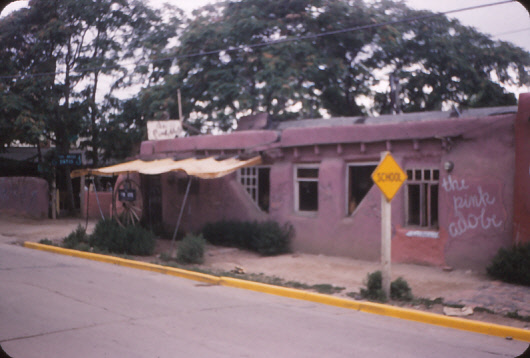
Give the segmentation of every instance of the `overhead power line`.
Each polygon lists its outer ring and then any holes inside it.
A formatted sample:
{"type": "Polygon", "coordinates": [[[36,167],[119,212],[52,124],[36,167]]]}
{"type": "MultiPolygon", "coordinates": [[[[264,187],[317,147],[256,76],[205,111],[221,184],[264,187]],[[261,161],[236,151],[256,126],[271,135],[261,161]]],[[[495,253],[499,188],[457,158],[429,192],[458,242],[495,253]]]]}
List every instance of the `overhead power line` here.
{"type": "Polygon", "coordinates": [[[530,30],[530,27],[526,27],[528,28],[523,28],[509,31],[500,33],[498,33],[491,36],[496,37],[507,35],[523,32],[528,31],[530,30]]]}
{"type": "MultiPolygon", "coordinates": [[[[377,23],[362,25],[354,27],[315,34],[291,37],[265,42],[213,50],[180,55],[176,55],[144,61],[141,65],[147,65],[151,63],[187,58],[207,56],[216,54],[239,51],[285,43],[312,39],[344,33],[367,30],[392,25],[423,20],[455,13],[473,10],[515,2],[515,0],[505,0],[492,3],[478,5],[441,12],[431,13],[408,18],[389,21],[382,23],[377,23]]],[[[99,70],[107,70],[136,65],[140,63],[129,63],[120,65],[92,67],[71,71],[77,74],[99,70]]],[[[0,79],[26,78],[33,77],[53,75],[60,75],[65,73],[65,71],[59,71],[55,72],[48,72],[29,74],[4,76],[0,76],[0,79]]]]}

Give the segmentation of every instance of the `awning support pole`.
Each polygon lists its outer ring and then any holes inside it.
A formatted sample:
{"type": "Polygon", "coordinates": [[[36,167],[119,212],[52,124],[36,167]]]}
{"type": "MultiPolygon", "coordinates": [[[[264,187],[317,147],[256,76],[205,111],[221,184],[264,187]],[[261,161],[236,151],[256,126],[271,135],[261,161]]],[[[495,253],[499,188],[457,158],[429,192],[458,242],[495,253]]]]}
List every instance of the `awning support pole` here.
{"type": "Polygon", "coordinates": [[[171,257],[175,256],[175,249],[174,247],[177,234],[180,224],[184,209],[188,196],[191,185],[191,182],[192,178],[190,175],[189,177],[184,198],[182,204],[181,208],[177,222],[172,239],[171,248],[171,257]]]}

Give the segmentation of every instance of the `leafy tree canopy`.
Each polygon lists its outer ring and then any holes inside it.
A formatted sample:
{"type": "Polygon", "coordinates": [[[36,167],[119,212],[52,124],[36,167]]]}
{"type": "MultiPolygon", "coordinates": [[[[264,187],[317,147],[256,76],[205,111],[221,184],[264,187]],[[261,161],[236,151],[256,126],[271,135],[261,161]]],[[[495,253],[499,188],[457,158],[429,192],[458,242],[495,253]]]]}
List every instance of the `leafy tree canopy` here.
{"type": "Polygon", "coordinates": [[[247,114],[264,111],[279,120],[325,116],[351,116],[375,112],[440,110],[445,103],[471,107],[515,104],[515,96],[505,90],[506,86],[528,84],[529,53],[507,42],[494,41],[490,37],[445,16],[408,8],[404,2],[383,0],[368,3],[361,0],[242,0],[206,6],[194,12],[194,17],[184,30],[174,51],[178,70],[158,85],[146,88],[138,95],[148,118],[155,118],[164,112],[177,119],[176,90],[181,88],[184,112],[197,124],[214,121],[223,129],[231,128],[235,119],[247,114]],[[399,108],[392,107],[387,83],[390,75],[399,80],[399,108]]]}

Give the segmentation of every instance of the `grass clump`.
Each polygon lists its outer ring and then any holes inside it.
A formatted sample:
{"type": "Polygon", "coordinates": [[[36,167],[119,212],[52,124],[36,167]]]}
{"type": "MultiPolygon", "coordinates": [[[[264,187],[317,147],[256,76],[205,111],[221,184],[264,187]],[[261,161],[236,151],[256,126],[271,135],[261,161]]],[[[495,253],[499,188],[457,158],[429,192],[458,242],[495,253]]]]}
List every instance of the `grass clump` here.
{"type": "Polygon", "coordinates": [[[89,242],[89,235],[87,235],[85,228],[79,224],[76,229],[63,239],[62,246],[65,248],[83,251],[87,251],[90,247],[89,242]]]}
{"type": "Polygon", "coordinates": [[[212,244],[221,246],[234,247],[254,251],[265,256],[271,256],[286,253],[290,251],[290,242],[294,234],[294,228],[288,223],[281,225],[274,221],[255,222],[226,220],[205,224],[202,231],[205,239],[212,244]]]}
{"type": "MultiPolygon", "coordinates": [[[[382,271],[377,271],[368,274],[365,282],[366,288],[361,288],[360,294],[363,298],[374,301],[381,302],[386,302],[388,299],[382,287],[382,271]]],[[[413,298],[412,292],[407,282],[403,278],[399,277],[399,278],[391,282],[390,293],[391,299],[399,301],[411,301],[413,298]]]]}
{"type": "Polygon", "coordinates": [[[530,286],[530,242],[527,243],[516,245],[509,249],[501,248],[493,259],[491,263],[487,268],[487,273],[493,278],[509,283],[530,286]]]}
{"type": "Polygon", "coordinates": [[[47,238],[46,238],[39,240],[38,244],[39,243],[45,245],[54,246],[54,243],[50,240],[47,238]]]}
{"type": "Polygon", "coordinates": [[[197,235],[188,234],[184,238],[179,244],[178,247],[176,261],[182,264],[201,264],[203,260],[206,242],[202,235],[203,234],[197,235]]]}

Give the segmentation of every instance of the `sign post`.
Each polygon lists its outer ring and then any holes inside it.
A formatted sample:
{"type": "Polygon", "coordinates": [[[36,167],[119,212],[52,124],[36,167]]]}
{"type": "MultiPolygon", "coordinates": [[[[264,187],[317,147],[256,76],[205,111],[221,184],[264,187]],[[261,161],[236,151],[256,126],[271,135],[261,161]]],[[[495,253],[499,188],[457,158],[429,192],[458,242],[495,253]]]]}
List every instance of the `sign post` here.
{"type": "Polygon", "coordinates": [[[372,174],[372,179],[381,191],[381,253],[382,275],[382,288],[388,298],[390,298],[391,274],[391,201],[395,195],[407,178],[406,174],[397,163],[389,152],[381,152],[381,161],[372,174]]]}

